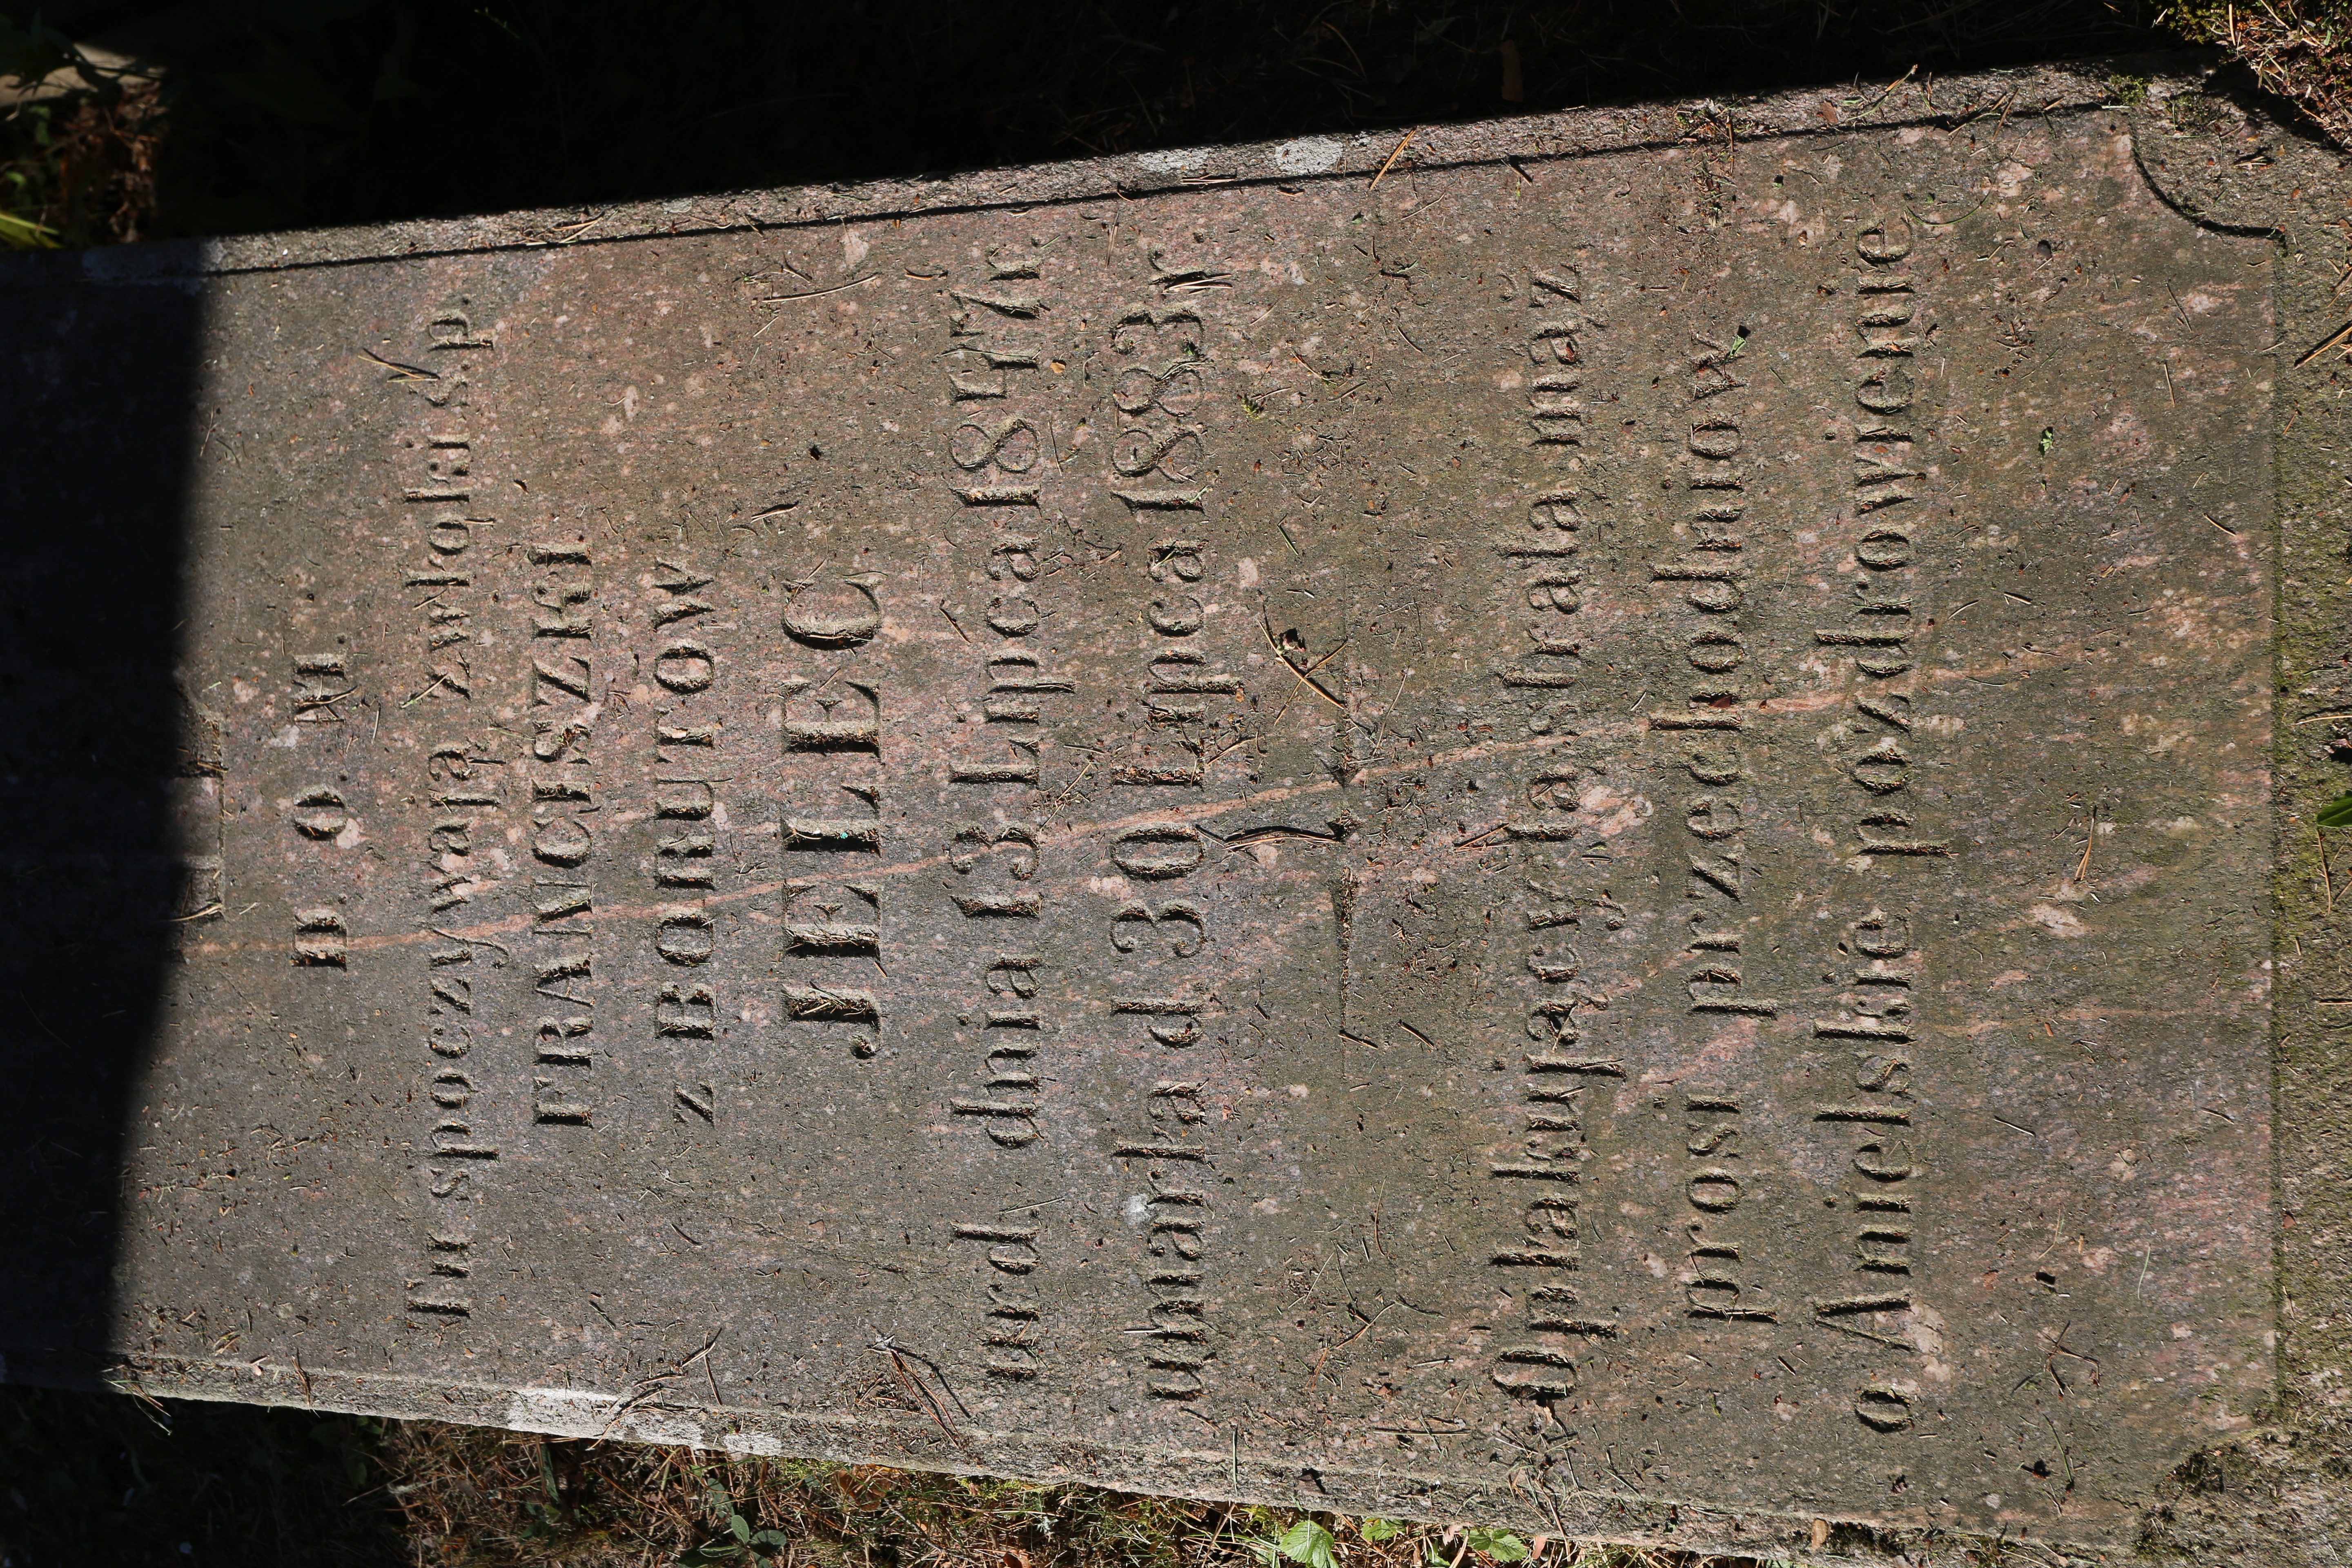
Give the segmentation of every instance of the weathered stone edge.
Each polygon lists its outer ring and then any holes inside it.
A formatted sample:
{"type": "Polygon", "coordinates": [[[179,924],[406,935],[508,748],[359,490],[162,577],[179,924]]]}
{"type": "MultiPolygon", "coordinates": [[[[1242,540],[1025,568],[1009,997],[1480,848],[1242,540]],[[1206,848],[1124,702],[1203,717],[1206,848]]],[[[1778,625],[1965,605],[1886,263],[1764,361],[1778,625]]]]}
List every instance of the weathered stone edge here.
{"type": "Polygon", "coordinates": [[[853,184],[744,191],[585,208],[551,209],[190,241],[170,241],[0,258],[0,288],[160,281],[294,268],[842,223],[1162,194],[1230,184],[1289,184],[1328,181],[1411,178],[1415,170],[1553,159],[1742,140],[1924,126],[1951,129],[1983,117],[2026,118],[2119,106],[2116,92],[2158,97],[2196,89],[2208,56],[2171,53],[2009,68],[1948,79],[1906,78],[1890,84],[1848,84],[1747,97],[1595,109],[1388,132],[1306,136],[1281,142],[1148,152],[1020,168],[905,177],[853,184]]]}
{"type": "MultiPolygon", "coordinates": [[[[506,1388],[379,1373],[313,1371],[267,1362],[137,1358],[116,1366],[103,1381],[121,1393],[459,1423],[572,1438],[609,1439],[1057,1484],[1078,1483],[1129,1491],[1448,1523],[1474,1521],[1560,1540],[1609,1542],[1770,1561],[1850,1562],[1854,1531],[1864,1530],[1876,1551],[1920,1568],[1978,1568],[1986,1541],[1948,1531],[1842,1525],[1835,1552],[1811,1550],[1811,1515],[1720,1509],[1669,1497],[1587,1488],[1580,1478],[1520,1476],[1498,1488],[1448,1484],[1370,1468],[1277,1466],[1236,1451],[1155,1451],[1019,1434],[959,1430],[953,1436],[919,1416],[891,1419],[811,1415],[750,1408],[677,1406],[583,1390],[506,1388]]],[[[2036,1536],[2035,1544],[2106,1556],[2115,1542],[2068,1542],[2036,1536]]]]}
{"type": "Polygon", "coordinates": [[[2352,886],[2338,889],[2314,820],[2318,806],[2352,784],[2331,742],[2352,742],[2352,584],[2346,564],[2352,504],[2352,364],[2339,352],[2351,306],[2341,296],[2352,238],[2340,226],[2352,188],[2352,157],[2302,132],[2273,108],[2210,98],[2201,103],[2148,104],[2132,112],[2134,154],[2154,190],[2188,221],[2274,240],[2275,343],[2268,397],[2273,434],[2273,1128],[2276,1302],[2275,1399],[2252,1429],[2213,1436],[2147,1500],[2137,1552],[2139,1561],[2245,1563],[2252,1568],[2337,1568],[2352,1560],[2352,1016],[2337,1010],[2352,994],[2352,886]]]}

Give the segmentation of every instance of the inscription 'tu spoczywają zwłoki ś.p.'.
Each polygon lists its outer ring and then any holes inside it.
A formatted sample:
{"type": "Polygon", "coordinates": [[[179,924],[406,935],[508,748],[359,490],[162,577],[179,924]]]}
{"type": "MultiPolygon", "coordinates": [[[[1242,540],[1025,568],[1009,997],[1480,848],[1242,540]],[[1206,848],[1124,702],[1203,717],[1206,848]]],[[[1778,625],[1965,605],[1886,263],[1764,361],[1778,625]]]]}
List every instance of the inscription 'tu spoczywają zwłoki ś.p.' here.
{"type": "Polygon", "coordinates": [[[114,1345],[158,1388],[255,1394],[512,1424],[1433,1512],[1478,1497],[1536,1525],[1658,1529],[1658,1504],[2110,1541],[2189,1446],[2243,1423],[2270,1390],[2265,524],[2270,313],[2263,242],[2198,229],[2152,193],[2112,111],[1396,167],[1375,188],[1303,142],[1261,177],[971,210],[213,276],[190,508],[184,689],[217,742],[215,898],[180,921],[164,1027],[134,1102],[114,1345]]]}

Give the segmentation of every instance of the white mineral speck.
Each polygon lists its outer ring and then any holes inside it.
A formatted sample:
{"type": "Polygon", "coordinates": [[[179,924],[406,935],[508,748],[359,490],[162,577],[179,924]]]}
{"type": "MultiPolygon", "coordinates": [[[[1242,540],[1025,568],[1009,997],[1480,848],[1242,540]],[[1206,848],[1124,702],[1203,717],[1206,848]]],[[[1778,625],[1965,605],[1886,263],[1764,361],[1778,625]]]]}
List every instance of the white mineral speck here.
{"type": "Polygon", "coordinates": [[[1335,137],[1310,136],[1280,143],[1270,151],[1270,161],[1278,172],[1290,174],[1318,174],[1330,170],[1338,163],[1345,150],[1344,143],[1335,137]]]}

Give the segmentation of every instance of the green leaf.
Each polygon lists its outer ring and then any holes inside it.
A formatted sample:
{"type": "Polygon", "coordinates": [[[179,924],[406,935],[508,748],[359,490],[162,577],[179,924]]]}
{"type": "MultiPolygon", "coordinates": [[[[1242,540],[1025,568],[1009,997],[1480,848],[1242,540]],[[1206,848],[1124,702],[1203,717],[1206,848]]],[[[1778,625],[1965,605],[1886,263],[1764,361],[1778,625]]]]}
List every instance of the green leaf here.
{"type": "Polygon", "coordinates": [[[752,1539],[752,1531],[749,1522],[740,1513],[731,1513],[727,1521],[727,1528],[739,1542],[748,1543],[752,1539]]]}
{"type": "Polygon", "coordinates": [[[1278,1541],[1279,1549],[1284,1556],[1308,1568],[1336,1568],[1335,1541],[1328,1529],[1311,1520],[1300,1520],[1290,1527],[1278,1541]]]}
{"type": "Polygon", "coordinates": [[[1392,1539],[1404,1532],[1406,1527],[1398,1521],[1378,1517],[1368,1517],[1359,1521],[1358,1531],[1366,1542],[1377,1543],[1392,1539]]]}
{"type": "Polygon", "coordinates": [[[1526,1561],[1531,1554],[1529,1546],[1514,1533],[1500,1530],[1474,1528],[1465,1532],[1471,1549],[1484,1554],[1497,1563],[1508,1563],[1526,1561]]]}
{"type": "Polygon", "coordinates": [[[2321,808],[2315,818],[2316,826],[2323,827],[2336,827],[2352,826],[2352,794],[2344,794],[2336,797],[2321,808]]]}

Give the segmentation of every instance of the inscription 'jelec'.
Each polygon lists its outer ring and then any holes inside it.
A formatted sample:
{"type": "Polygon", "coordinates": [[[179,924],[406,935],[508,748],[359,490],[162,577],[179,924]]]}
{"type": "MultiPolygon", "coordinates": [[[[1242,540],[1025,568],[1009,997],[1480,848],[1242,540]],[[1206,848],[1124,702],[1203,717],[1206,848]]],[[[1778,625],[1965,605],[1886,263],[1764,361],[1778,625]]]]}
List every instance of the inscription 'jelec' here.
{"type": "MultiPolygon", "coordinates": [[[[871,874],[883,854],[882,750],[884,742],[884,693],[877,680],[853,677],[858,653],[881,629],[884,620],[877,574],[856,573],[829,580],[812,578],[792,584],[782,615],[783,629],[805,656],[832,657],[834,666],[784,681],[782,744],[787,759],[801,764],[794,799],[786,802],[781,833],[786,872],[782,925],[786,967],[802,977],[783,984],[783,1015],[789,1022],[845,1032],[853,1057],[870,1059],[879,1052],[883,1016],[868,975],[882,963],[882,887],[871,874]]],[[[687,1109],[709,1121],[712,1109],[681,1089],[687,1109]]]]}
{"type": "MultiPolygon", "coordinates": [[[[982,1093],[950,1099],[950,1111],[981,1129],[992,1148],[1016,1152],[1039,1141],[1037,1059],[1048,1026],[1038,999],[1044,958],[1034,932],[1046,907],[1037,882],[1042,838],[1034,821],[1048,698],[1073,690],[1072,682],[1045,668],[1030,640],[1045,617],[1034,595],[1043,573],[1037,526],[1042,443],[1034,404],[1041,367],[1039,269],[1034,251],[1007,247],[989,253],[985,280],[950,294],[948,401],[962,420],[952,432],[949,455],[957,471],[955,531],[960,540],[976,531],[985,545],[985,574],[992,586],[980,667],[982,734],[991,739],[978,756],[948,763],[948,781],[976,812],[948,842],[949,895],[970,942],[977,985],[958,1019],[982,1041],[982,1093]]],[[[991,1378],[1019,1382],[1037,1374],[1039,1226],[976,1215],[951,1224],[954,1238],[985,1245],[989,1303],[979,1335],[984,1369],[991,1378]]]]}

